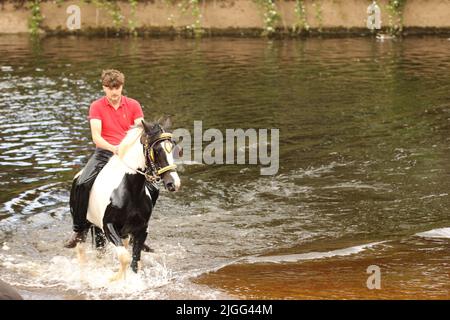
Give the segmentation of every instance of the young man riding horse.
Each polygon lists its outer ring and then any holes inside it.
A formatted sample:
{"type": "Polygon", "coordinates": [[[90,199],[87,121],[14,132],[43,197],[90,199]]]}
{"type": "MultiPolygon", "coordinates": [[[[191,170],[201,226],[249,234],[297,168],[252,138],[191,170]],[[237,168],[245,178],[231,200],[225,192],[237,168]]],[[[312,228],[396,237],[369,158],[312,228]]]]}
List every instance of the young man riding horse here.
{"type": "Polygon", "coordinates": [[[71,194],[71,201],[74,205],[70,207],[73,220],[73,233],[70,239],[63,246],[67,248],[74,248],[77,244],[85,240],[89,225],[86,218],[88,208],[90,191],[98,174],[108,162],[113,155],[118,153],[118,146],[130,128],[141,123],[143,119],[143,113],[140,104],[135,100],[121,95],[125,79],[124,75],[119,71],[111,69],[103,71],[101,78],[105,96],[93,102],[90,107],[89,116],[92,138],[96,146],[96,150],[81,173],[73,187],[71,194]]]}

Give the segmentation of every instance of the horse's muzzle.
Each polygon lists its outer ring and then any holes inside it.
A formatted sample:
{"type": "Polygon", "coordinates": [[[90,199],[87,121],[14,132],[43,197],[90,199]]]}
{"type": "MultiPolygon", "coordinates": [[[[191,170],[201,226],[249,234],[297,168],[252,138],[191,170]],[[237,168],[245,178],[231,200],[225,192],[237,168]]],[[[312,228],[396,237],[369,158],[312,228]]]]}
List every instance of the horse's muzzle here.
{"type": "Polygon", "coordinates": [[[172,192],[176,191],[176,188],[174,183],[170,182],[168,183],[167,183],[166,187],[168,191],[172,192]]]}
{"type": "Polygon", "coordinates": [[[170,192],[175,192],[179,190],[180,188],[180,180],[178,175],[176,171],[170,171],[165,173],[164,172],[163,179],[165,188],[170,192]]]}

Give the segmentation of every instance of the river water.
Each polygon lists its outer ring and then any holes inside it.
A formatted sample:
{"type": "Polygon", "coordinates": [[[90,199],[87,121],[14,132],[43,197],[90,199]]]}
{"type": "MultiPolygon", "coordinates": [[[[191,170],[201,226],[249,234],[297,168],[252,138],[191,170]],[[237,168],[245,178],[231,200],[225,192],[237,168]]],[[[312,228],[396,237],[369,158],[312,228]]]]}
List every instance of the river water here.
{"type": "Polygon", "coordinates": [[[348,39],[277,40],[220,38],[196,40],[165,38],[161,39],[45,38],[39,41],[16,35],[0,37],[0,275],[3,280],[16,286],[26,299],[225,299],[234,298],[305,299],[450,298],[450,223],[449,212],[450,196],[450,41],[445,38],[407,38],[402,40],[348,39]],[[150,223],[148,242],[155,252],[143,254],[143,270],[118,283],[109,283],[108,279],[118,264],[112,252],[101,259],[89,246],[87,265],[80,269],[74,250],[63,249],[62,242],[70,235],[71,223],[68,202],[71,179],[78,172],[92,152],[87,115],[90,102],[102,95],[99,77],[104,68],[118,68],[126,74],[125,94],[141,102],[146,119],[154,119],[163,114],[172,114],[175,128],[193,129],[194,121],[203,121],[203,129],[216,128],[224,132],[228,128],[280,128],[280,166],[277,175],[261,176],[259,165],[208,165],[189,161],[178,165],[183,189],[173,195],[163,189],[150,223]],[[378,266],[381,289],[368,289],[369,266],[378,266]]]}

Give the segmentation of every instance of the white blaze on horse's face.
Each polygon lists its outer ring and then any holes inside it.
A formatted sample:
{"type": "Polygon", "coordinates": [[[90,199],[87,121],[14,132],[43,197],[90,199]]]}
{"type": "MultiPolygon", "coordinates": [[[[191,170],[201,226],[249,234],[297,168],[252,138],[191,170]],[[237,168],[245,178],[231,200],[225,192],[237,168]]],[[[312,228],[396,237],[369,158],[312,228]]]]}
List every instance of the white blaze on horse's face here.
{"type": "MultiPolygon", "coordinates": [[[[175,171],[168,171],[162,175],[162,178],[165,186],[169,191],[174,192],[179,190],[181,184],[180,179],[177,172],[175,171]]],[[[166,159],[169,166],[174,164],[173,150],[171,141],[166,140],[162,142],[163,149],[166,156],[166,159]]]]}

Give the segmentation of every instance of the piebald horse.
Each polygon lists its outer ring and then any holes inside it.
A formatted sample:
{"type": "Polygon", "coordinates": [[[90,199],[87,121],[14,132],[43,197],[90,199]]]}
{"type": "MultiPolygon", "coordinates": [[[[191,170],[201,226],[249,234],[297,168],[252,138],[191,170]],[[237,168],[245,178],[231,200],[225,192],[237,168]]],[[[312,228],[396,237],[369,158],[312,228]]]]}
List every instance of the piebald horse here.
{"type": "MultiPolygon", "coordinates": [[[[130,264],[133,271],[137,272],[143,246],[147,236],[147,230],[149,221],[158,193],[152,194],[147,186],[158,182],[162,179],[167,190],[174,192],[180,188],[180,179],[177,173],[173,155],[174,145],[171,134],[166,131],[170,125],[170,119],[166,119],[164,124],[149,124],[145,122],[130,129],[118,148],[118,155],[113,156],[98,175],[91,189],[87,217],[89,222],[103,231],[106,238],[116,246],[116,251],[120,264],[119,270],[110,280],[125,278],[126,270],[130,264]],[[127,249],[130,238],[132,239],[132,260],[127,249]]],[[[83,245],[77,245],[78,256],[82,262],[84,255],[83,245]]]]}

